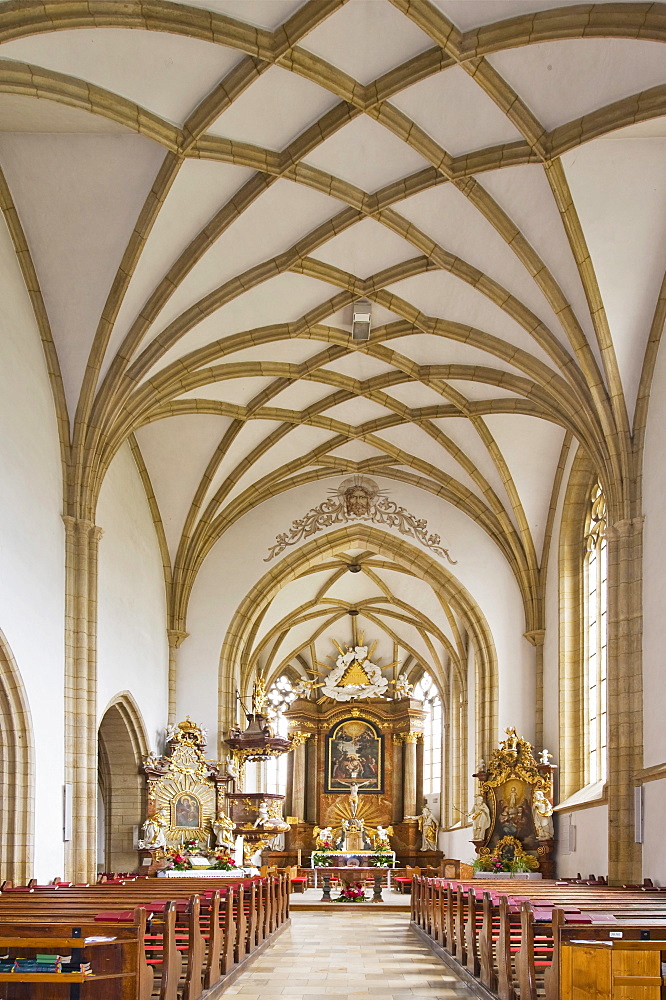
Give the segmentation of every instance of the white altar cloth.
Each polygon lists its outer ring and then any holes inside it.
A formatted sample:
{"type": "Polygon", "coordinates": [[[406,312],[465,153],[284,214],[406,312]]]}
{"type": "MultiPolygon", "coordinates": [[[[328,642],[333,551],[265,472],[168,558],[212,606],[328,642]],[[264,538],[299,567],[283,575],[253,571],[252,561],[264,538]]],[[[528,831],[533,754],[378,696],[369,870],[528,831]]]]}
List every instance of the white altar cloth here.
{"type": "Polygon", "coordinates": [[[157,876],[163,878],[246,878],[260,875],[259,869],[252,867],[234,869],[227,871],[216,869],[192,869],[183,871],[177,870],[158,871],[157,876]]]}

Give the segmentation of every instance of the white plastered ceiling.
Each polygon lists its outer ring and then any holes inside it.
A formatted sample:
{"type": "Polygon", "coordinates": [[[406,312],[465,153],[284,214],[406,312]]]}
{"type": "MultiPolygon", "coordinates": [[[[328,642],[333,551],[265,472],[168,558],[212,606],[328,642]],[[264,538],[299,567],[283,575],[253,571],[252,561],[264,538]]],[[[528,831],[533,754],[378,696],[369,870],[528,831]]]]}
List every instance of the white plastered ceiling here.
{"type": "MultiPolygon", "coordinates": [[[[533,0],[197,0],[190,5],[154,0],[148,18],[140,0],[114,6],[89,0],[74,14],[28,3],[0,2],[0,195],[31,292],[38,306],[71,467],[66,504],[92,516],[106,468],[129,437],[143,477],[165,558],[171,627],[186,629],[188,597],[203,560],[229,527],[272,496],[319,480],[322,499],[349,474],[380,475],[399,501],[402,482],[440,499],[444,525],[449,502],[477,523],[506,557],[524,598],[526,630],[537,629],[545,558],[551,543],[553,497],[567,450],[580,440],[602,465],[614,434],[631,432],[666,256],[666,75],[664,5],[633,3],[579,7],[533,0]],[[350,340],[352,302],[363,296],[373,304],[373,330],[366,345],[350,340]]],[[[289,662],[297,672],[327,658],[331,637],[350,638],[338,572],[354,555],[344,551],[290,584],[256,633],[251,655],[261,669],[289,662]],[[269,642],[267,635],[297,607],[319,612],[269,642]],[[341,622],[312,638],[337,607],[341,622]]],[[[429,589],[385,566],[374,571],[366,555],[358,627],[375,633],[385,663],[397,656],[442,671],[447,642],[463,659],[462,635],[429,589]]]]}

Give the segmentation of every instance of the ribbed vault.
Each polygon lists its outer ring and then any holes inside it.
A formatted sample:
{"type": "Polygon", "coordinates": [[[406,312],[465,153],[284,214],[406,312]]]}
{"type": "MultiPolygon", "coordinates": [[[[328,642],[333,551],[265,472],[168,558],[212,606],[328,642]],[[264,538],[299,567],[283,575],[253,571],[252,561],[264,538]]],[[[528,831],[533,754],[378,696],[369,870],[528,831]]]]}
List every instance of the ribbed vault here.
{"type": "MultiPolygon", "coordinates": [[[[406,485],[456,508],[482,529],[508,563],[523,599],[526,632],[542,629],[545,576],[558,494],[568,457],[580,445],[603,482],[615,519],[640,511],[637,474],[653,364],[664,321],[666,82],[666,4],[636,2],[554,6],[535,0],[461,4],[458,0],[274,0],[211,0],[188,5],[164,0],[51,4],[11,1],[0,4],[0,201],[39,322],[57,407],[66,483],[65,513],[93,521],[101,484],[118,449],[130,443],[145,486],[162,549],[172,630],[185,631],[191,590],[211,548],[258,505],[316,483],[354,474],[379,475],[399,492],[406,485]],[[373,302],[373,330],[365,345],[351,342],[351,304],[362,296],[373,302]],[[567,93],[568,72],[576,77],[576,94],[567,93]]],[[[460,669],[461,645],[446,606],[437,627],[394,592],[375,556],[363,557],[361,615],[412,661],[460,669]],[[409,646],[410,629],[426,647],[409,646]]],[[[291,626],[280,617],[245,650],[246,668],[297,669],[319,657],[317,633],[341,627],[349,607],[335,589],[348,556],[344,547],[329,557],[316,591],[298,601],[291,626]]]]}

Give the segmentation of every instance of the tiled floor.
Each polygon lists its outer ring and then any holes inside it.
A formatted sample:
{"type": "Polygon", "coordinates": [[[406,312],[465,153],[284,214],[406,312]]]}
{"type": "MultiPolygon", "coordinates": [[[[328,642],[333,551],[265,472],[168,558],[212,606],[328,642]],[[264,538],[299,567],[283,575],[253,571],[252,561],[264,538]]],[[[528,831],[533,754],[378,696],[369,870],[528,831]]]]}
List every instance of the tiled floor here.
{"type": "Polygon", "coordinates": [[[291,912],[292,924],[264,954],[225,991],[225,995],[235,995],[240,1000],[378,1000],[465,1000],[474,996],[443,963],[438,960],[409,928],[409,914],[398,912],[376,912],[364,905],[361,912],[291,912]]]}
{"type": "MultiPolygon", "coordinates": [[[[317,889],[311,888],[302,893],[292,893],[290,897],[290,907],[292,911],[304,906],[309,907],[315,906],[328,908],[331,902],[322,902],[322,887],[317,889]]],[[[383,890],[383,903],[385,907],[389,906],[410,911],[410,895],[402,894],[393,888],[385,888],[383,890]]],[[[368,887],[366,893],[368,897],[372,897],[372,889],[368,887]]],[[[334,899],[338,892],[334,887],[331,894],[334,899]]]]}

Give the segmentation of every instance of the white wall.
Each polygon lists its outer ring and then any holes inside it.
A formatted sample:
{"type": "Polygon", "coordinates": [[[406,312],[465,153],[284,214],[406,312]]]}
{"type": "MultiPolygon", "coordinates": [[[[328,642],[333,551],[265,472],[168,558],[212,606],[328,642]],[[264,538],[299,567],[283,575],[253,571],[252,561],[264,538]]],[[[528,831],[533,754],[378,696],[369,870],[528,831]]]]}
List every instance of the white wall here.
{"type": "Polygon", "coordinates": [[[590,874],[598,875],[608,875],[608,852],[607,848],[608,812],[607,804],[556,815],[556,836],[562,839],[557,857],[557,874],[563,878],[574,877],[580,872],[584,879],[590,874]],[[569,814],[575,829],[575,851],[566,854],[566,835],[569,825],[569,814]]]}
{"type": "MultiPolygon", "coordinates": [[[[263,561],[278,532],[288,529],[292,520],[326,498],[329,481],[296,489],[262,504],[233,526],[213,548],[196,579],[185,625],[190,635],[178,651],[178,717],[188,713],[211,730],[211,753],[217,726],[217,674],[223,640],[238,604],[274,563],[268,564],[263,561]]],[[[375,477],[379,486],[389,490],[393,498],[418,516],[427,518],[430,530],[439,532],[458,564],[453,567],[446,565],[478,603],[488,622],[496,648],[500,673],[499,698],[499,731],[512,724],[530,741],[534,734],[534,648],[522,637],[526,626],[517,584],[498,548],[478,526],[457,509],[412,487],[375,477]]]]}
{"type": "MultiPolygon", "coordinates": [[[[649,767],[666,761],[666,729],[664,725],[664,678],[666,670],[666,632],[664,628],[664,609],[666,605],[666,576],[663,569],[664,553],[666,549],[666,515],[664,511],[664,498],[666,494],[666,463],[664,459],[666,448],[666,346],[662,340],[658,354],[651,392],[646,432],[643,471],[644,554],[643,559],[643,610],[644,614],[643,657],[644,765],[649,767]]],[[[666,781],[656,781],[646,784],[644,794],[644,833],[643,874],[666,885],[666,857],[663,850],[663,833],[666,814],[666,781]]]]}
{"type": "Polygon", "coordinates": [[[142,483],[129,447],[125,444],[112,463],[102,488],[95,522],[104,530],[99,546],[98,631],[98,725],[112,697],[127,689],[136,701],[143,718],[149,743],[155,749],[167,723],[168,699],[168,644],[166,634],[166,603],[163,568],[157,538],[142,483]]]}
{"type": "Polygon", "coordinates": [[[36,756],[35,845],[35,876],[41,880],[63,873],[62,819],[62,787],[64,778],[63,721],[64,639],[64,526],[62,522],[62,473],[54,406],[39,334],[4,219],[0,216],[0,447],[0,624],[16,660],[24,684],[31,713],[36,756]]]}

